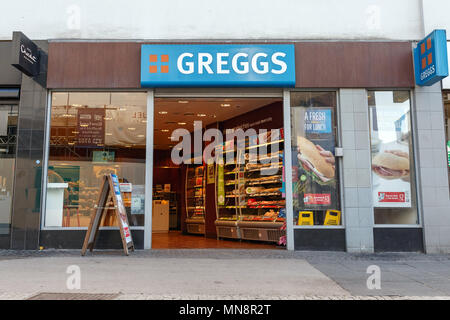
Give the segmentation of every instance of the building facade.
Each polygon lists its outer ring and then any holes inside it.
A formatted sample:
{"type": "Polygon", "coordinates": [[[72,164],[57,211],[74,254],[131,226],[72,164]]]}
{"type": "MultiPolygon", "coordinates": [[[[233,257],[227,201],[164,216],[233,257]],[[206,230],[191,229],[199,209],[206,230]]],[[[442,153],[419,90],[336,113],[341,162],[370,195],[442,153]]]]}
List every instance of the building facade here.
{"type": "MultiPolygon", "coordinates": [[[[83,220],[95,206],[94,189],[102,174],[111,169],[142,194],[146,205],[136,215],[131,227],[136,247],[148,249],[152,247],[152,233],[155,229],[155,206],[148,205],[155,196],[155,183],[159,178],[156,168],[175,169],[172,165],[160,165],[164,148],[158,146],[162,109],[168,102],[195,101],[199,106],[208,99],[224,105],[238,101],[245,110],[244,101],[257,101],[271,113],[270,119],[249,109],[214,122],[223,130],[240,126],[244,123],[273,122],[264,128],[281,129],[285,193],[281,201],[285,211],[287,248],[291,250],[335,250],[355,252],[408,251],[433,253],[450,251],[450,205],[448,144],[450,116],[448,106],[450,85],[448,78],[429,87],[415,86],[413,48],[434,29],[449,29],[445,13],[449,5],[444,1],[348,1],[344,4],[325,1],[282,1],[273,6],[262,6],[260,1],[212,3],[206,1],[144,4],[136,0],[123,9],[100,2],[79,1],[69,6],[51,0],[49,12],[36,7],[18,18],[19,7],[13,3],[6,5],[11,12],[0,24],[0,95],[3,146],[0,158],[2,197],[0,247],[9,249],[81,248],[87,225],[83,220]],[[143,55],[144,46],[155,48],[160,45],[185,46],[191,51],[198,45],[218,46],[231,45],[253,48],[281,45],[293,46],[293,64],[286,67],[295,75],[293,85],[273,84],[219,83],[213,86],[188,82],[165,86],[143,84],[143,59],[150,59],[158,71],[168,60],[143,55]],[[45,83],[22,74],[11,66],[11,32],[21,30],[49,55],[39,76],[46,79],[45,83]],[[322,147],[329,146],[333,157],[333,178],[317,185],[311,181],[305,170],[301,143],[303,137],[322,147]],[[328,129],[308,129],[306,118],[318,112],[326,117],[316,122],[328,129]],[[339,211],[340,222],[333,224],[324,222],[326,209],[339,211]],[[103,118],[97,125],[100,131],[88,131],[83,117],[103,118]],[[300,212],[312,212],[313,222],[303,224],[300,212]],[[396,164],[390,167],[383,162],[396,157],[396,164]]],[[[218,183],[205,186],[204,206],[215,213],[205,218],[205,236],[216,237],[220,226],[218,183]]],[[[120,237],[114,225],[105,223],[99,234],[98,245],[105,248],[116,247],[120,237]]],[[[245,220],[240,229],[241,235],[252,228],[245,220]]],[[[203,115],[199,109],[192,109],[197,116],[203,115]]],[[[223,169],[215,168],[215,177],[223,169]]]]}

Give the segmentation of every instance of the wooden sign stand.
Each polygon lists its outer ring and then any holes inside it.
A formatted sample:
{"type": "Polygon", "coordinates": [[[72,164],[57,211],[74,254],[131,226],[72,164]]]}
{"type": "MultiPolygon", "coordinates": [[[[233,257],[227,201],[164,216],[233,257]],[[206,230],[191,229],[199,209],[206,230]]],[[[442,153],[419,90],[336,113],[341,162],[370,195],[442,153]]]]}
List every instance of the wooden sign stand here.
{"type": "Polygon", "coordinates": [[[119,182],[117,176],[113,174],[109,174],[104,176],[103,182],[99,196],[95,212],[92,214],[89,226],[85,238],[81,254],[84,256],[88,248],[89,248],[92,253],[98,234],[100,224],[104,215],[110,210],[114,210],[119,225],[121,238],[124,252],[128,257],[130,248],[134,252],[134,245],[130,230],[127,216],[123,202],[119,187],[119,182]],[[114,205],[113,207],[106,207],[111,198],[114,205]]]}

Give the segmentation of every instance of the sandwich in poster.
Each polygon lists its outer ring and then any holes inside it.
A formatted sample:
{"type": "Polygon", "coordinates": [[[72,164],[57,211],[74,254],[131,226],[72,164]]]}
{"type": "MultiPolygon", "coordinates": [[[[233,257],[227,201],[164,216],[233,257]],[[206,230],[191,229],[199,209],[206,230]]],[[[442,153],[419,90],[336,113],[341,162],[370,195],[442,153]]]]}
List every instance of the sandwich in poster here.
{"type": "Polygon", "coordinates": [[[386,150],[379,153],[373,158],[372,163],[372,171],[377,175],[383,179],[387,180],[391,180],[400,179],[404,181],[409,181],[410,177],[410,163],[409,154],[406,152],[398,150],[386,150]]]}
{"type": "Polygon", "coordinates": [[[312,179],[316,183],[323,186],[331,186],[335,185],[335,158],[331,151],[325,150],[320,146],[315,144],[306,138],[297,135],[298,160],[304,170],[312,179]]]}

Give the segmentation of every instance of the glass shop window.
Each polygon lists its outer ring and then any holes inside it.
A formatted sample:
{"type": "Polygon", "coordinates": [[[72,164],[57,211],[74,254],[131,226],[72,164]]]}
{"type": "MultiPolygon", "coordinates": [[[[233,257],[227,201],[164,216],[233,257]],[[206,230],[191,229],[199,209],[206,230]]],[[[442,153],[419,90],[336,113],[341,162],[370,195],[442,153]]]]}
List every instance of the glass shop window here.
{"type": "Polygon", "coordinates": [[[368,91],[368,98],[370,125],[372,170],[372,193],[374,209],[374,218],[375,224],[418,224],[415,177],[412,136],[411,131],[411,103],[409,91],[368,91]]]}
{"type": "MultiPolygon", "coordinates": [[[[98,200],[103,177],[107,174],[113,173],[118,176],[130,226],[144,226],[145,184],[146,114],[147,94],[139,92],[58,92],[52,94],[50,143],[46,203],[44,227],[87,227],[98,200]]],[[[112,211],[104,216],[101,226],[118,226],[112,211]]]]}
{"type": "Polygon", "coordinates": [[[294,225],[303,226],[330,226],[342,224],[338,162],[335,158],[335,148],[337,144],[336,108],[337,102],[335,92],[291,92],[291,122],[292,144],[293,188],[294,225]]]}

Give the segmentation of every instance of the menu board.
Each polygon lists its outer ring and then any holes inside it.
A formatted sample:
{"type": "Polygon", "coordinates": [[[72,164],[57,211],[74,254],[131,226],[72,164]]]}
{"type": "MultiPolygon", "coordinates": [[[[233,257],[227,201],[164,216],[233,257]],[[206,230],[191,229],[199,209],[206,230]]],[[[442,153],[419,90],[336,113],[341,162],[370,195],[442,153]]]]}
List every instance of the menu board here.
{"type": "Polygon", "coordinates": [[[95,146],[102,145],[106,142],[104,141],[105,133],[105,108],[79,108],[77,111],[77,132],[78,130],[77,139],[77,144],[83,146],[95,146]]]}
{"type": "MultiPolygon", "coordinates": [[[[410,122],[409,101],[404,106],[400,103],[394,108],[387,105],[384,107],[382,103],[376,107],[372,107],[370,115],[371,127],[372,174],[373,188],[373,201],[374,207],[383,208],[410,208],[412,204],[411,200],[410,163],[411,165],[410,152],[410,122]]],[[[382,97],[376,97],[382,101],[382,97]]]]}

